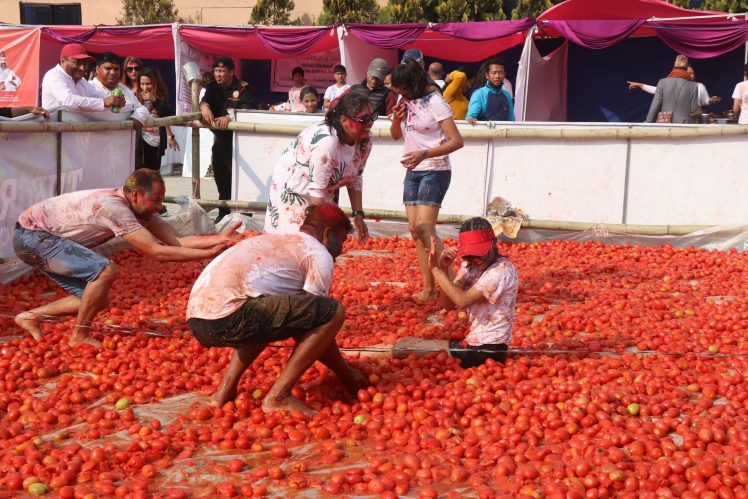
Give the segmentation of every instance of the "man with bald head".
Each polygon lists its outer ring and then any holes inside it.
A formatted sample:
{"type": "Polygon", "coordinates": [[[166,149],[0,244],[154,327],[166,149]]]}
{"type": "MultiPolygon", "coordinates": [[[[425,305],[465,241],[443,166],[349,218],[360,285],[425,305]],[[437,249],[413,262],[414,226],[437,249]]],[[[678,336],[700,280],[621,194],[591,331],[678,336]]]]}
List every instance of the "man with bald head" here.
{"type": "Polygon", "coordinates": [[[440,62],[432,62],[429,66],[428,71],[428,75],[431,80],[435,83],[442,89],[444,89],[445,83],[444,76],[445,78],[445,72],[443,67],[440,62]]]}

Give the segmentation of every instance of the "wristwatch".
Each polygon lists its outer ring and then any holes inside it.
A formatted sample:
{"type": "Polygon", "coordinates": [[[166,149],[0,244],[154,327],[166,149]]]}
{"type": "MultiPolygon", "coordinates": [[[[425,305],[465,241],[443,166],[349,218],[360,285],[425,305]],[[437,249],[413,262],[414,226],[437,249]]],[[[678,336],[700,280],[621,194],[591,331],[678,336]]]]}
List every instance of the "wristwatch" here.
{"type": "Polygon", "coordinates": [[[361,217],[365,217],[365,214],[363,210],[353,210],[352,213],[352,217],[355,217],[360,215],[361,217]]]}

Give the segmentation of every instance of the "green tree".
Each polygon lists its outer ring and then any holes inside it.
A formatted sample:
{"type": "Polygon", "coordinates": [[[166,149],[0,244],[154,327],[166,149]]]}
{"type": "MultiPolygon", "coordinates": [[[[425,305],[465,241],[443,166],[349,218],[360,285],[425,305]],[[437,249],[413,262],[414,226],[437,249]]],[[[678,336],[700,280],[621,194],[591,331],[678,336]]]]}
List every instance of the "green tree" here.
{"type": "Polygon", "coordinates": [[[438,0],[389,0],[388,5],[380,10],[379,22],[388,23],[404,23],[427,22],[438,22],[439,18],[436,11],[438,4],[438,0]]]}
{"type": "Polygon", "coordinates": [[[506,19],[506,15],[503,10],[503,0],[445,0],[436,7],[436,11],[440,22],[461,22],[478,21],[501,20],[506,19]]]}
{"type": "Polygon", "coordinates": [[[706,10],[726,12],[737,13],[741,13],[748,12],[748,0],[705,0],[701,7],[702,9],[706,10]]]}
{"type": "Polygon", "coordinates": [[[666,0],[667,2],[682,8],[689,8],[690,4],[690,0],[666,0]]]}
{"type": "Polygon", "coordinates": [[[295,7],[293,0],[258,0],[256,4],[252,9],[249,24],[280,25],[286,25],[293,24],[290,19],[291,12],[295,7]]]}
{"type": "Polygon", "coordinates": [[[372,23],[376,22],[379,12],[379,6],[376,0],[323,0],[323,9],[317,21],[321,25],[326,25],[336,23],[352,23],[359,22],[372,23]]]}
{"type": "Polygon", "coordinates": [[[551,0],[519,0],[516,7],[512,10],[512,19],[532,18],[536,18],[543,12],[553,6],[551,0]]]}
{"type": "Polygon", "coordinates": [[[155,24],[167,22],[181,21],[179,14],[172,0],[123,0],[121,13],[122,17],[116,19],[119,24],[126,25],[132,25],[155,24]]]}

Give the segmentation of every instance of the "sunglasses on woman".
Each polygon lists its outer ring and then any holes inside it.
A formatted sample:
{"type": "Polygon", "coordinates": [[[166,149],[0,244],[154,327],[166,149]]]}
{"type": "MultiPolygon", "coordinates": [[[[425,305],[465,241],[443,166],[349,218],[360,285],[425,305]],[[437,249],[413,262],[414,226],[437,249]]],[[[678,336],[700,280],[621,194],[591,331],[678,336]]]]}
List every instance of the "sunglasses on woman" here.
{"type": "Polygon", "coordinates": [[[378,113],[374,112],[369,115],[367,115],[360,117],[348,117],[348,120],[349,119],[356,122],[360,124],[373,124],[378,118],[378,113]]]}
{"type": "Polygon", "coordinates": [[[127,67],[126,70],[128,72],[136,72],[140,70],[140,67],[127,67]]]}

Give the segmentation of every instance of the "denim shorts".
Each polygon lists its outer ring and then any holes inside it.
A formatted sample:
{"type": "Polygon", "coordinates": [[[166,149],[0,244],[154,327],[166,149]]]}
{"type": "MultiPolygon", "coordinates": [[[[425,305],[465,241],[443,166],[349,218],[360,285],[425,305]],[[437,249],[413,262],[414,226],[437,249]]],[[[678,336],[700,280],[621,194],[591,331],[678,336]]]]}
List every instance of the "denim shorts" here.
{"type": "Polygon", "coordinates": [[[108,259],[86,247],[72,241],[44,231],[27,230],[16,223],[12,244],[17,257],[25,263],[41,271],[61,287],[81,299],[86,284],[96,279],[104,268],[111,263],[108,259]]]}
{"type": "Polygon", "coordinates": [[[189,318],[187,323],[196,339],[206,347],[227,347],[240,348],[249,344],[264,344],[300,336],[313,329],[330,321],[336,313],[338,306],[338,301],[330,297],[305,294],[293,295],[263,296],[249,299],[237,310],[226,317],[214,320],[197,318],[189,318]]]}
{"type": "Polygon", "coordinates": [[[451,170],[429,171],[418,171],[408,170],[405,177],[404,184],[403,201],[405,205],[423,205],[440,207],[451,181],[451,170]]]}

